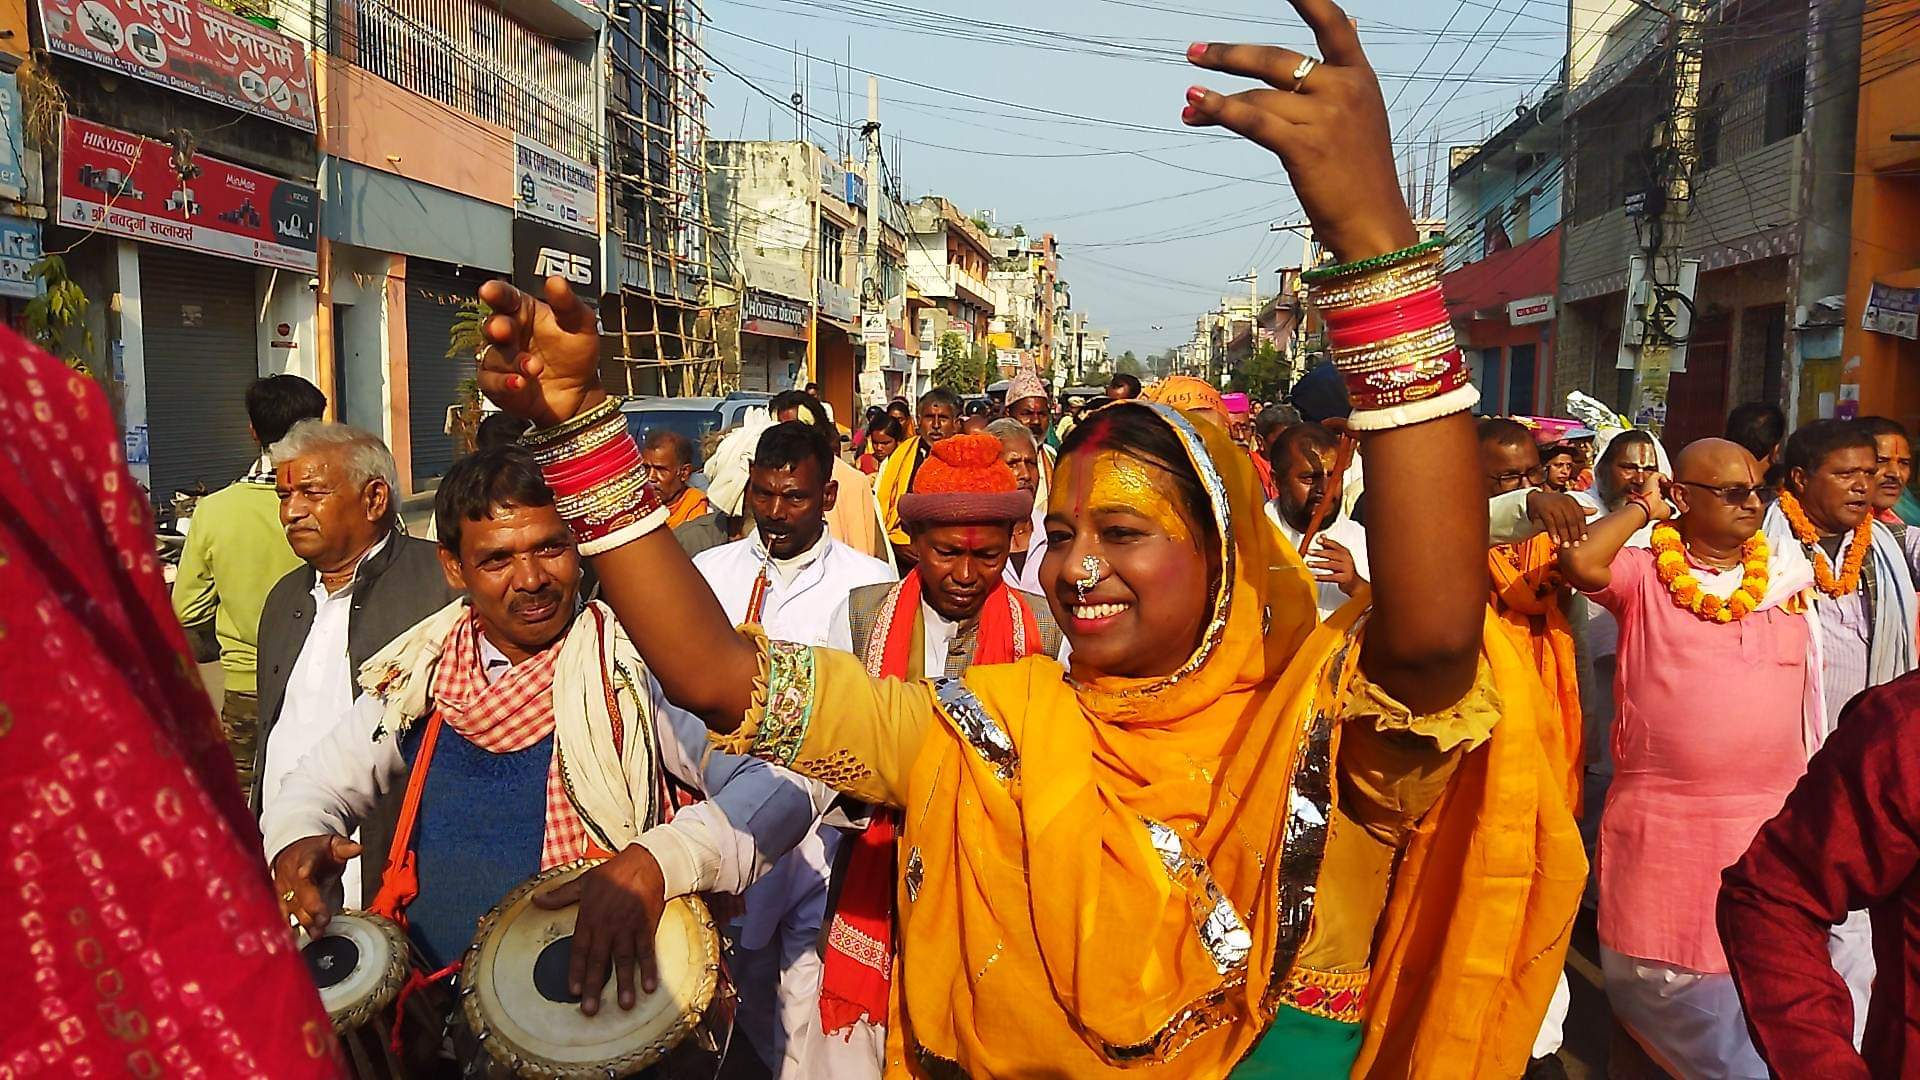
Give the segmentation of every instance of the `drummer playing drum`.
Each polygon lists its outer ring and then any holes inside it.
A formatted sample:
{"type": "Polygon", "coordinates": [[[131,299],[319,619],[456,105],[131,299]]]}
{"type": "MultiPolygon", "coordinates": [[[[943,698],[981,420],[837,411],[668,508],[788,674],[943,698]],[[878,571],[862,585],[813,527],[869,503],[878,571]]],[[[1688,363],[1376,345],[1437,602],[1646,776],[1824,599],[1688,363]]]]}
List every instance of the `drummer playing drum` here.
{"type": "MultiPolygon", "coordinates": [[[[461,959],[482,916],[516,886],[541,871],[585,857],[609,857],[597,867],[536,898],[541,907],[579,906],[567,982],[588,1016],[599,1012],[610,969],[624,1010],[655,985],[651,954],[656,924],[668,899],[698,893],[739,893],[806,835],[832,798],[829,789],[757,760],[708,751],[702,723],[668,704],[611,613],[597,603],[580,605],[581,557],[530,450],[514,444],[456,461],[436,494],[435,515],[444,573],[466,598],[426,619],[385,648],[361,672],[362,695],[329,736],[300,763],[261,823],[284,909],[313,932],[324,927],[331,913],[323,892],[361,848],[345,838],[399,790],[406,792],[374,912],[405,924],[417,966],[437,973],[461,959]],[[673,811],[675,783],[706,799],[673,811]]],[[[413,1036],[439,1047],[438,1029],[413,1036]]]]}

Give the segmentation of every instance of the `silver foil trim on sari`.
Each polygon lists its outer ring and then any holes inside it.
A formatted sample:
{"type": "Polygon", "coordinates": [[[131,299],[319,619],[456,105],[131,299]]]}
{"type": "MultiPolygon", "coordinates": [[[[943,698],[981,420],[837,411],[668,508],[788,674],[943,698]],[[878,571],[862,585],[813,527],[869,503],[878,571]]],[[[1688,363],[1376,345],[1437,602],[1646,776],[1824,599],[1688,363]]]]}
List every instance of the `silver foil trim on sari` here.
{"type": "MultiPolygon", "coordinates": [[[[1317,883],[1329,834],[1332,778],[1331,739],[1336,716],[1327,711],[1317,711],[1309,720],[1297,753],[1288,795],[1276,895],[1277,931],[1274,944],[1271,986],[1279,987],[1292,967],[1310,926],[1317,895],[1317,883]]],[[[1323,671],[1321,678],[1331,678],[1331,688],[1337,695],[1343,683],[1354,637],[1350,638],[1323,671]]]]}
{"type": "Polygon", "coordinates": [[[1018,754],[1005,730],[973,693],[958,678],[942,678],[934,680],[938,703],[956,729],[982,759],[992,766],[996,775],[1004,782],[1011,782],[1017,774],[1019,762],[1018,754]]]}
{"type": "Polygon", "coordinates": [[[1218,973],[1224,976],[1245,967],[1252,945],[1250,930],[1217,885],[1206,862],[1189,848],[1182,837],[1171,827],[1151,819],[1141,818],[1152,843],[1174,885],[1189,892],[1198,936],[1211,957],[1218,973]],[[1193,896],[1195,888],[1205,891],[1205,901],[1193,896]]]}

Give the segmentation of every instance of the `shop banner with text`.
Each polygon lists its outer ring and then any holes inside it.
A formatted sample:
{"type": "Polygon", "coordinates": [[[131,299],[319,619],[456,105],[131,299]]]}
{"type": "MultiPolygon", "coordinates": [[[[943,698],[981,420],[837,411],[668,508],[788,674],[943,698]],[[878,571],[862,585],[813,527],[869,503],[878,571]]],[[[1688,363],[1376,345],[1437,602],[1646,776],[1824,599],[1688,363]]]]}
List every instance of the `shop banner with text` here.
{"type": "Polygon", "coordinates": [[[49,51],[309,132],[316,131],[315,99],[308,49],[298,40],[198,0],[39,0],[49,51]]]}
{"type": "Polygon", "coordinates": [[[199,174],[183,183],[173,167],[170,145],[69,116],[63,125],[58,189],[60,222],[68,226],[216,254],[288,269],[311,271],[317,268],[316,230],[319,199],[315,188],[254,171],[199,153],[191,159],[199,174]]]}

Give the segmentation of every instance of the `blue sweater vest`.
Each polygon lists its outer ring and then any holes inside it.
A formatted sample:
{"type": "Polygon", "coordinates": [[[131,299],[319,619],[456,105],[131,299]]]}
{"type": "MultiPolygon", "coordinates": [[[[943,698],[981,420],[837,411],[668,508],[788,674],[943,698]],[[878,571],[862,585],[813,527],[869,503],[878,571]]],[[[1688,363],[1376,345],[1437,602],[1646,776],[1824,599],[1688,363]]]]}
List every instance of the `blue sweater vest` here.
{"type": "MultiPolygon", "coordinates": [[[[411,939],[434,970],[461,958],[474,936],[478,921],[510,891],[538,872],[544,835],[547,779],[554,745],[551,735],[524,749],[502,755],[479,748],[449,726],[442,725],[421,796],[413,845],[419,879],[419,894],[407,910],[411,939]]],[[[410,769],[415,763],[426,722],[413,725],[400,746],[410,769]]]]}

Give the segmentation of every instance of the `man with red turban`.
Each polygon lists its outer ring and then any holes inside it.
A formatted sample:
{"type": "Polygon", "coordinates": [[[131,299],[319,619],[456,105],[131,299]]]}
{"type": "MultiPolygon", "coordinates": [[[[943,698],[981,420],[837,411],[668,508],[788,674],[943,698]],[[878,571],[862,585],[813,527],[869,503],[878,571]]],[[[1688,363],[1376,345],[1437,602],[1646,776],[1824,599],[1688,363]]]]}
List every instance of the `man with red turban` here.
{"type": "MultiPolygon", "coordinates": [[[[856,587],[831,623],[830,645],[863,657],[872,675],[958,680],[971,665],[1013,662],[1028,656],[1058,656],[1063,637],[1043,597],[1018,592],[1003,579],[1016,525],[1032,516],[1033,492],[1022,489],[1004,460],[998,436],[956,435],[935,444],[898,509],[918,563],[900,583],[856,587]]],[[[880,1029],[886,1018],[891,967],[896,819],[888,812],[875,812],[863,833],[841,846],[842,861],[836,867],[836,902],[828,934],[821,998],[824,1031],[839,1034],[857,1023],[880,1029]]],[[[872,1076],[879,1077],[881,1062],[875,1061],[872,1076]]]]}

